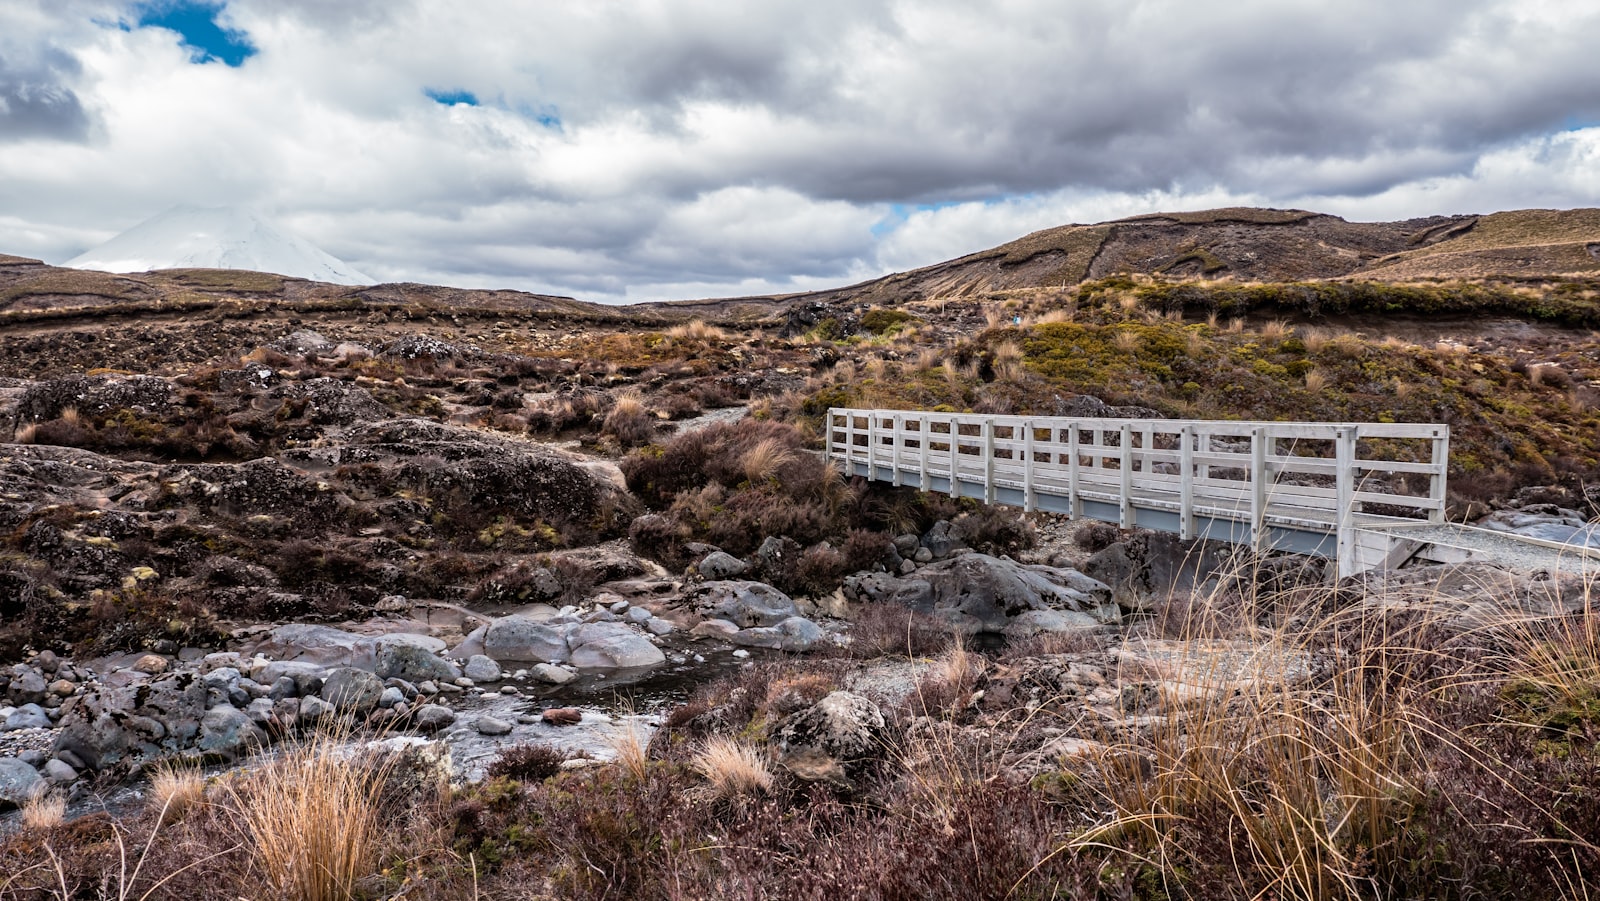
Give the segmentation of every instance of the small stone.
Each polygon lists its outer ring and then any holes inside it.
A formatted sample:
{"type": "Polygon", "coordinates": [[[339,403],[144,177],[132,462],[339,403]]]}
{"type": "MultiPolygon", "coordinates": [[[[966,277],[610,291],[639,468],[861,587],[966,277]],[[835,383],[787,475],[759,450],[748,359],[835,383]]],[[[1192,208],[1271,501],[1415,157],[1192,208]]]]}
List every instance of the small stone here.
{"type": "Polygon", "coordinates": [[[750,652],[741,648],[732,652],[732,656],[741,659],[750,657],[750,652]]]}
{"type": "Polygon", "coordinates": [[[928,563],[932,561],[934,556],[932,551],[925,547],[916,550],[912,557],[915,563],[922,564],[928,563]]]}
{"type": "Polygon", "coordinates": [[[78,772],[71,766],[59,759],[52,758],[46,762],[43,768],[43,774],[49,781],[59,784],[74,782],[78,777],[78,772]]]}
{"type": "Polygon", "coordinates": [[[916,564],[913,560],[903,559],[899,565],[898,570],[901,575],[906,575],[916,571],[916,564]]]}
{"type": "Polygon", "coordinates": [[[332,715],[335,711],[334,705],[318,697],[308,696],[300,699],[298,715],[301,720],[312,721],[317,721],[332,715]]]}
{"type": "Polygon", "coordinates": [[[581,711],[576,708],[552,708],[544,710],[541,717],[545,723],[556,726],[575,725],[581,723],[583,716],[581,711]]]}
{"type": "Polygon", "coordinates": [[[489,716],[479,716],[474,723],[474,727],[481,735],[494,736],[506,735],[512,731],[512,724],[498,718],[489,716]]]}
{"type": "Polygon", "coordinates": [[[298,695],[297,685],[293,677],[285,675],[277,678],[273,683],[267,694],[268,698],[275,701],[287,698],[294,698],[298,695]]]}
{"type": "Polygon", "coordinates": [[[439,689],[437,684],[431,680],[425,680],[417,684],[417,689],[418,693],[428,696],[438,695],[439,689]]]}
{"type": "Polygon", "coordinates": [[[133,662],[133,671],[148,675],[159,675],[166,671],[166,667],[171,666],[162,655],[145,655],[133,662]]]}
{"type": "Polygon", "coordinates": [[[653,634],[659,636],[664,636],[674,631],[676,627],[671,621],[660,618],[651,618],[646,625],[646,629],[653,634]]]}
{"type": "Polygon", "coordinates": [[[624,620],[631,623],[638,624],[646,623],[652,619],[652,615],[648,609],[641,607],[632,607],[624,615],[624,620]]]}
{"type": "Polygon", "coordinates": [[[414,717],[414,725],[417,730],[425,732],[435,732],[446,728],[454,723],[456,719],[455,713],[445,706],[434,704],[426,704],[417,708],[414,717]]]}
{"type": "Polygon", "coordinates": [[[530,675],[536,680],[550,684],[559,685],[569,682],[576,678],[575,674],[561,667],[550,664],[539,664],[532,668],[530,675]]]}
{"type": "Polygon", "coordinates": [[[476,682],[493,682],[500,681],[503,676],[501,668],[497,662],[488,656],[478,654],[470,657],[464,669],[464,676],[476,682]]]}
{"type": "Polygon", "coordinates": [[[507,685],[500,688],[500,693],[504,695],[514,695],[518,693],[518,689],[513,686],[507,685]]]}
{"type": "Polygon", "coordinates": [[[60,662],[58,656],[52,651],[47,649],[38,653],[32,663],[39,668],[44,674],[52,674],[56,673],[60,662]]]}
{"type": "Polygon", "coordinates": [[[379,698],[378,706],[383,709],[388,709],[393,708],[400,704],[404,701],[404,694],[400,688],[393,686],[389,686],[384,688],[379,698]]]}
{"type": "Polygon", "coordinates": [[[620,615],[626,612],[631,606],[629,602],[625,600],[619,600],[610,604],[607,609],[612,614],[620,615]]]}

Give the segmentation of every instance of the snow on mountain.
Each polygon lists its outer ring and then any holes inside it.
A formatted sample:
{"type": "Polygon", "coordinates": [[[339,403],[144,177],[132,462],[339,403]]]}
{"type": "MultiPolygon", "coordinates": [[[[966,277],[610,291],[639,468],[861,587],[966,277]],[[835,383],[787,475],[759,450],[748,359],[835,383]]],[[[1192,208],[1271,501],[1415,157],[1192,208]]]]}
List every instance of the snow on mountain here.
{"type": "Polygon", "coordinates": [[[344,285],[371,285],[375,281],[303,239],[281,231],[253,213],[236,208],[176,206],[62,264],[67,267],[123,273],[180,268],[209,268],[251,270],[344,285]]]}

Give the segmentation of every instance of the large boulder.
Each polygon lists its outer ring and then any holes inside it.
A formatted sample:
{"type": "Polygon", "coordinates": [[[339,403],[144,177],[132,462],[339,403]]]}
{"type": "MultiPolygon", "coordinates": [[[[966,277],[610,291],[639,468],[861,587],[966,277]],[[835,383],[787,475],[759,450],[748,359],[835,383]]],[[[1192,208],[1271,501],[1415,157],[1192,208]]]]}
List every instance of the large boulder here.
{"type": "Polygon", "coordinates": [[[683,596],[683,602],[703,617],[728,620],[743,628],[774,626],[783,621],[799,614],[796,604],[787,594],[762,582],[725,580],[707,582],[692,589],[683,596]]]}
{"type": "Polygon", "coordinates": [[[1185,541],[1168,532],[1136,531],[1123,537],[1092,555],[1084,565],[1083,573],[1110,586],[1118,604],[1129,610],[1150,610],[1160,605],[1175,592],[1186,592],[1223,566],[1219,551],[1223,546],[1213,542],[1185,541]]]}
{"type": "Polygon", "coordinates": [[[438,656],[430,649],[417,644],[402,642],[387,642],[379,645],[376,655],[374,671],[379,679],[397,678],[414,683],[432,680],[452,682],[461,676],[461,671],[456,665],[438,656]]]}
{"type": "Polygon", "coordinates": [[[846,691],[834,691],[810,707],[793,713],[782,722],[770,745],[770,752],[776,762],[798,778],[807,781],[824,781],[848,788],[864,764],[882,755],[886,722],[880,709],[869,698],[846,691]]]}
{"type": "Polygon", "coordinates": [[[528,617],[513,615],[496,620],[487,627],[482,638],[482,651],[487,656],[501,662],[554,663],[566,662],[570,654],[565,628],[552,626],[528,617]]]}
{"type": "Polygon", "coordinates": [[[338,667],[329,672],[324,679],[320,694],[322,699],[334,705],[337,710],[362,715],[370,712],[377,707],[384,689],[384,682],[373,673],[352,667],[338,667]]]}
{"type": "Polygon", "coordinates": [[[200,723],[200,735],[196,746],[199,750],[226,760],[232,760],[252,749],[263,746],[267,743],[267,735],[245,712],[226,704],[220,704],[206,711],[200,723]]]}
{"type": "Polygon", "coordinates": [[[54,751],[69,751],[90,768],[98,771],[130,757],[151,758],[193,747],[207,711],[208,690],[206,684],[192,672],[178,672],[140,685],[103,685],[90,688],[63,704],[54,751]]]}
{"type": "Polygon", "coordinates": [[[578,668],[633,668],[658,665],[666,661],[663,652],[634,628],[624,623],[597,622],[574,627],[568,635],[568,641],[571,651],[569,662],[578,668]]]}
{"type": "Polygon", "coordinates": [[[843,588],[848,599],[859,602],[895,602],[936,617],[965,633],[1005,632],[1015,619],[1030,611],[1067,611],[1085,614],[1100,623],[1118,622],[1119,616],[1109,586],[1074,570],[1038,565],[1024,565],[1009,559],[969,553],[923,567],[904,577],[892,577],[882,574],[862,574],[848,578],[843,588]]]}
{"type": "Polygon", "coordinates": [[[46,781],[34,767],[15,757],[0,758],[0,809],[9,806],[21,806],[47,789],[46,781]]]}
{"type": "Polygon", "coordinates": [[[827,638],[825,631],[813,621],[799,616],[792,616],[771,627],[758,627],[740,630],[729,636],[729,640],[737,645],[795,652],[809,651],[827,638]]]}

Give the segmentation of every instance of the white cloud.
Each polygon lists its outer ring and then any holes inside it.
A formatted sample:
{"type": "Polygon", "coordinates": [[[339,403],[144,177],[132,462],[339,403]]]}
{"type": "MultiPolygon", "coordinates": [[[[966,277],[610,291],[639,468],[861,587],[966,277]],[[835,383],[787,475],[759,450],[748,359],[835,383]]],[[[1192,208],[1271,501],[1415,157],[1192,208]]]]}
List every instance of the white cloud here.
{"type": "Polygon", "coordinates": [[[793,290],[837,284],[961,255],[1041,228],[1150,211],[1245,203],[1315,208],[1363,219],[1599,202],[1595,124],[1600,122],[1600,71],[1590,61],[1600,35],[1600,9],[1580,0],[1352,1],[1341,5],[1255,0],[1226,3],[1017,0],[789,0],[732,6],[705,0],[555,4],[516,0],[447,4],[433,0],[230,0],[224,23],[245,32],[258,52],[238,67],[195,63],[170,30],[131,28],[130,6],[103,0],[18,0],[0,17],[0,99],[11,83],[61,99],[0,139],[0,251],[61,260],[174,203],[242,204],[273,214],[357,267],[383,278],[523,288],[614,300],[793,290]],[[427,91],[469,92],[480,106],[435,104],[427,91]]]}

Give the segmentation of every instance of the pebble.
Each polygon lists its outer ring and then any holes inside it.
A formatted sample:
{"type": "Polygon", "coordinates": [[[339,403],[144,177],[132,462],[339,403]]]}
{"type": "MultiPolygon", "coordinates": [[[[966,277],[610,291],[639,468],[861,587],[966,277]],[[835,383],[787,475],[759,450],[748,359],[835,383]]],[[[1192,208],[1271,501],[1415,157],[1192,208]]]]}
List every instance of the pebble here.
{"type": "Polygon", "coordinates": [[[544,710],[541,717],[545,723],[556,726],[573,725],[581,723],[583,716],[581,711],[576,708],[553,708],[544,710]]]}
{"type": "Polygon", "coordinates": [[[430,732],[438,731],[447,727],[454,723],[456,719],[455,713],[445,706],[434,704],[426,704],[416,709],[414,717],[414,725],[419,731],[430,732]]]}
{"type": "Polygon", "coordinates": [[[501,668],[496,661],[485,655],[478,654],[470,657],[463,670],[465,677],[476,682],[496,682],[501,680],[503,675],[501,668]]]}
{"type": "Polygon", "coordinates": [[[131,667],[134,671],[150,675],[163,674],[169,667],[169,661],[163,656],[152,654],[148,654],[139,658],[131,667]]]}
{"type": "Polygon", "coordinates": [[[738,649],[732,652],[732,656],[742,659],[750,657],[750,651],[743,649],[738,649]]]}
{"type": "Polygon", "coordinates": [[[512,731],[512,724],[492,716],[479,716],[474,723],[474,727],[480,734],[488,736],[498,736],[507,734],[512,731]]]}
{"type": "Polygon", "coordinates": [[[533,667],[531,673],[534,678],[540,681],[558,685],[567,683],[576,678],[574,673],[556,665],[544,663],[533,667]]]}

